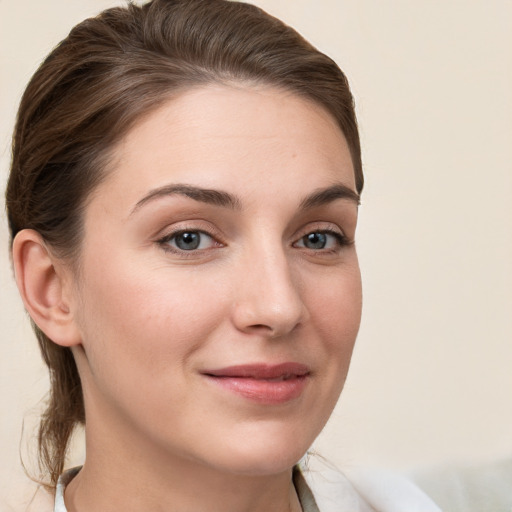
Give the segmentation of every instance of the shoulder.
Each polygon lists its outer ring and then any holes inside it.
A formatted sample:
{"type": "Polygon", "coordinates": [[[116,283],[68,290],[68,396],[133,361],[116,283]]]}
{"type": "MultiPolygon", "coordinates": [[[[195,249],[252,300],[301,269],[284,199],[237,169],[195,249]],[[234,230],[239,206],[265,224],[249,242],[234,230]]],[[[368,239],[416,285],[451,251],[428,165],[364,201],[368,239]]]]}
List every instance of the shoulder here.
{"type": "Polygon", "coordinates": [[[415,482],[424,489],[442,506],[447,510],[480,511],[484,510],[512,512],[512,458],[475,464],[455,464],[436,466],[420,470],[412,475],[415,482]]]}
{"type": "Polygon", "coordinates": [[[409,480],[397,474],[380,470],[362,470],[338,471],[330,468],[311,471],[305,470],[304,475],[318,505],[320,512],[440,512],[442,511],[428,496],[409,480]]]}

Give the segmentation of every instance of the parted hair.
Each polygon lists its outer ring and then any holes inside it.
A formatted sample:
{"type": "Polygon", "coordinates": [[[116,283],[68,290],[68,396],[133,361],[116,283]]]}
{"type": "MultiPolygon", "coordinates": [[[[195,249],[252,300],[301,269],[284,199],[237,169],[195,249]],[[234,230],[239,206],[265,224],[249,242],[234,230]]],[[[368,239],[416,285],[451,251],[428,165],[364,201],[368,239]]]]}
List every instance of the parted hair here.
{"type": "MultiPolygon", "coordinates": [[[[324,107],[336,120],[347,141],[352,156],[357,191],[362,192],[363,179],[359,137],[352,96],[345,76],[333,60],[316,49],[292,28],[253,5],[225,0],[154,0],[142,5],[128,4],[124,7],[111,8],[78,24],[70,33],[44,60],[30,81],[21,100],[13,137],[11,169],[6,192],[6,204],[11,242],[19,231],[27,228],[36,230],[56,256],[77,266],[83,232],[82,221],[86,200],[105,175],[109,156],[114,146],[136,122],[166,101],[191,87],[215,83],[243,83],[275,86],[311,100],[324,107]]],[[[67,447],[74,428],[86,421],[81,383],[71,350],[54,343],[33,323],[43,357],[50,373],[50,391],[38,432],[39,460],[42,478],[48,487],[54,488],[64,466],[67,447]]]]}

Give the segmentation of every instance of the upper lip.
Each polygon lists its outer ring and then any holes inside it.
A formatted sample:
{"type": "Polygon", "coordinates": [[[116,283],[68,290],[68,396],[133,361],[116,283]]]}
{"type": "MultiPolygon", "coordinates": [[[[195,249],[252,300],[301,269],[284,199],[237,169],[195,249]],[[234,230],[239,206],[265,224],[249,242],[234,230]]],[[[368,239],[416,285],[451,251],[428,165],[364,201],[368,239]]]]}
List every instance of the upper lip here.
{"type": "Polygon", "coordinates": [[[308,375],[311,372],[308,366],[300,363],[292,362],[287,362],[279,364],[269,364],[261,363],[231,366],[217,369],[207,370],[200,373],[207,375],[217,377],[268,379],[300,377],[308,375]]]}

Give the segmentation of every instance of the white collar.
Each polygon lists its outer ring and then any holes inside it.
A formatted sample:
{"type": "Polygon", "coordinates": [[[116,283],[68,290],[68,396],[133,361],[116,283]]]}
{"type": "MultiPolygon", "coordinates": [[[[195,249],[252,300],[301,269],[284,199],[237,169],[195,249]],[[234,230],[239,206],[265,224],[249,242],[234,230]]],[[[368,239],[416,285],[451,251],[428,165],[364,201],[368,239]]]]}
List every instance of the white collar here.
{"type": "Polygon", "coordinates": [[[80,470],[82,466],[79,466],[66,471],[59,478],[56,488],[54,512],[67,512],[64,500],[64,492],[65,488],[69,482],[73,479],[80,470]]]}

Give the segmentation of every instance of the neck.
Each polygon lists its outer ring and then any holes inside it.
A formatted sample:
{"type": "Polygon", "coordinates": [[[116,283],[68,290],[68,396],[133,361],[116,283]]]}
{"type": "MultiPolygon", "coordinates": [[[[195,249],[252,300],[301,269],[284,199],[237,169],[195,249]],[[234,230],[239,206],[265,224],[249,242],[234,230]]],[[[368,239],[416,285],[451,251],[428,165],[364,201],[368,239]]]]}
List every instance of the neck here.
{"type": "Polygon", "coordinates": [[[127,512],[299,512],[301,508],[292,480],[292,468],[272,474],[239,474],[157,450],[148,443],[143,446],[125,433],[117,431],[115,439],[103,434],[93,436],[86,432],[87,458],[82,470],[70,483],[66,489],[65,500],[68,512],[112,512],[120,510],[127,512]]]}
{"type": "Polygon", "coordinates": [[[118,468],[116,473],[109,473],[102,467],[101,478],[97,478],[98,473],[95,468],[85,464],[83,469],[71,482],[66,489],[65,500],[68,512],[86,512],[91,511],[112,512],[120,510],[127,512],[221,512],[298,512],[302,510],[291,480],[291,474],[284,478],[263,478],[235,478],[231,475],[227,475],[223,478],[217,478],[216,486],[204,480],[204,473],[197,476],[195,482],[183,478],[175,479],[176,473],[169,475],[164,484],[161,479],[133,479],[128,476],[123,481],[118,468]],[[276,486],[277,480],[282,480],[283,484],[276,486]]]}

